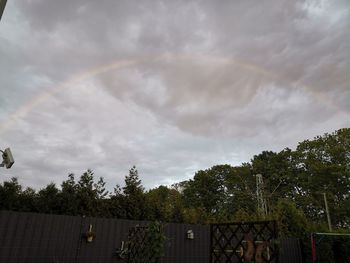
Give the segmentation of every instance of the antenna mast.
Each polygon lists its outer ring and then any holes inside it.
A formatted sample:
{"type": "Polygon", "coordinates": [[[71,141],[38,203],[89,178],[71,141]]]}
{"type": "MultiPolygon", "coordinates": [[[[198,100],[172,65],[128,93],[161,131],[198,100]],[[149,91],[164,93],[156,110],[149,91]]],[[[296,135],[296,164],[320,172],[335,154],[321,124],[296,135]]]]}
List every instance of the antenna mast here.
{"type": "Polygon", "coordinates": [[[257,174],[256,177],[256,183],[257,205],[258,213],[264,217],[267,215],[267,206],[266,201],[264,197],[264,189],[263,178],[261,174],[257,174]]]}

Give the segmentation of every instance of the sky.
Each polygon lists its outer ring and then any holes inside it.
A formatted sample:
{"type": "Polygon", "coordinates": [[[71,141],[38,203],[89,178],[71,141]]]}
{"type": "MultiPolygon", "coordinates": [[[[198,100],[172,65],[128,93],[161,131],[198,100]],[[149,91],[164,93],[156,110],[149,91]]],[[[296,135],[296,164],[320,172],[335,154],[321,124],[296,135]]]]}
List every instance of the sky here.
{"type": "Polygon", "coordinates": [[[286,147],[294,149],[298,142],[350,126],[350,4],[348,0],[313,0],[309,1],[273,0],[265,1],[245,0],[141,0],[14,0],[7,2],[0,24],[0,149],[11,147],[15,162],[11,169],[0,168],[0,182],[16,176],[22,185],[33,187],[38,190],[53,182],[59,186],[71,171],[78,177],[88,169],[92,169],[97,177],[103,176],[110,189],[117,184],[123,185],[124,177],[135,164],[143,184],[148,189],[162,184],[167,185],[192,178],[196,171],[218,164],[240,165],[265,150],[280,151],[286,147]]]}

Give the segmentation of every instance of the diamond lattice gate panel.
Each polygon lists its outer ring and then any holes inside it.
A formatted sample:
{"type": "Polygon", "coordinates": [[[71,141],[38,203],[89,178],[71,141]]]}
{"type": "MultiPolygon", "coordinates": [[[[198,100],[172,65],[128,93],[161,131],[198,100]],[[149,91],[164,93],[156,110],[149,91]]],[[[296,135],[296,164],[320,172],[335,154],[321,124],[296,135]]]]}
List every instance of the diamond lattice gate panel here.
{"type": "Polygon", "coordinates": [[[210,228],[211,240],[211,256],[210,263],[234,263],[238,262],[251,263],[278,263],[278,254],[276,242],[277,236],[276,221],[258,221],[256,222],[246,222],[217,224],[211,224],[210,228]]]}
{"type": "Polygon", "coordinates": [[[163,256],[164,249],[163,248],[165,237],[163,231],[163,226],[159,223],[151,223],[146,226],[136,226],[129,229],[128,244],[128,262],[133,263],[141,263],[145,262],[150,263],[156,263],[160,262],[163,256]]]}
{"type": "Polygon", "coordinates": [[[145,245],[147,241],[147,235],[148,227],[146,226],[136,226],[129,229],[128,252],[128,261],[126,262],[135,262],[139,260],[141,258],[143,258],[143,254],[145,253],[145,245]]]}

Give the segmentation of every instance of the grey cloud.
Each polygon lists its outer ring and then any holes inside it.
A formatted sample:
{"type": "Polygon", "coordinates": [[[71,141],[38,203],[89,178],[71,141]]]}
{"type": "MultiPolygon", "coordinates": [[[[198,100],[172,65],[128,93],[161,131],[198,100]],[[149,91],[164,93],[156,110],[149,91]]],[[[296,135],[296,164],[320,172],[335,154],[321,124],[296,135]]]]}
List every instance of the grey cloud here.
{"type": "MultiPolygon", "coordinates": [[[[297,116],[301,119],[309,116],[314,120],[318,119],[311,117],[316,111],[306,109],[309,102],[315,103],[314,98],[303,100],[306,95],[312,97],[313,93],[303,87],[296,89],[289,85],[284,87],[274,85],[271,76],[261,76],[261,73],[250,70],[239,65],[216,64],[211,60],[202,60],[203,64],[194,63],[191,59],[179,59],[171,62],[161,61],[143,64],[139,71],[131,70],[125,70],[120,74],[101,77],[102,83],[111,94],[118,98],[126,98],[151,111],[163,121],[179,127],[185,131],[199,135],[222,136],[249,135],[264,127],[272,129],[278,125],[277,120],[282,119],[288,115],[297,116]],[[279,107],[274,108],[272,103],[280,100],[279,107]],[[276,87],[269,90],[270,85],[276,87]],[[301,111],[304,106],[306,112],[301,111]],[[151,85],[153,89],[147,86],[151,85]]],[[[330,114],[326,108],[317,107],[323,117],[330,114]]]]}
{"type": "Polygon", "coordinates": [[[29,184],[38,187],[51,181],[60,183],[69,171],[80,175],[87,167],[95,170],[97,176],[104,176],[111,186],[122,181],[129,168],[136,163],[147,186],[174,182],[189,178],[195,171],[221,162],[238,164],[265,149],[280,150],[285,146],[292,147],[299,141],[349,125],[350,99],[349,87],[350,35],[349,7],[346,1],[274,1],[259,3],[252,1],[61,1],[27,0],[17,2],[9,1],[0,27],[0,110],[0,121],[6,121],[17,108],[43,93],[53,93],[44,100],[31,106],[4,132],[0,134],[3,144],[13,147],[17,160],[13,170],[5,171],[5,178],[15,174],[29,184]],[[115,67],[77,82],[66,82],[102,66],[124,60],[135,62],[126,67],[115,67]]]}

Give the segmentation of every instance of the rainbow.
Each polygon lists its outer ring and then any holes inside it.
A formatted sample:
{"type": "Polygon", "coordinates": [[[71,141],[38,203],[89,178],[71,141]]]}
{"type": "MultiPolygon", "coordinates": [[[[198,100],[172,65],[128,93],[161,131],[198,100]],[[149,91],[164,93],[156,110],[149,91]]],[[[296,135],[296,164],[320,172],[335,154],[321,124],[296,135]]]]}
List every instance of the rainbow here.
{"type": "MultiPolygon", "coordinates": [[[[19,119],[24,117],[34,108],[52,96],[64,90],[72,87],[76,84],[87,80],[100,74],[108,72],[112,70],[118,70],[152,61],[170,61],[168,62],[177,61],[207,63],[211,63],[219,65],[236,66],[242,69],[256,73],[272,80],[279,80],[291,82],[259,66],[237,59],[203,55],[173,54],[168,53],[156,56],[147,56],[131,59],[121,60],[117,60],[85,71],[72,77],[49,90],[44,91],[20,107],[13,113],[8,118],[4,123],[0,125],[0,136],[11,127],[14,126],[19,119]]],[[[321,93],[317,92],[306,85],[301,85],[302,88],[317,98],[318,101],[331,108],[343,113],[348,114],[348,113],[341,109],[327,97],[321,93]]]]}

